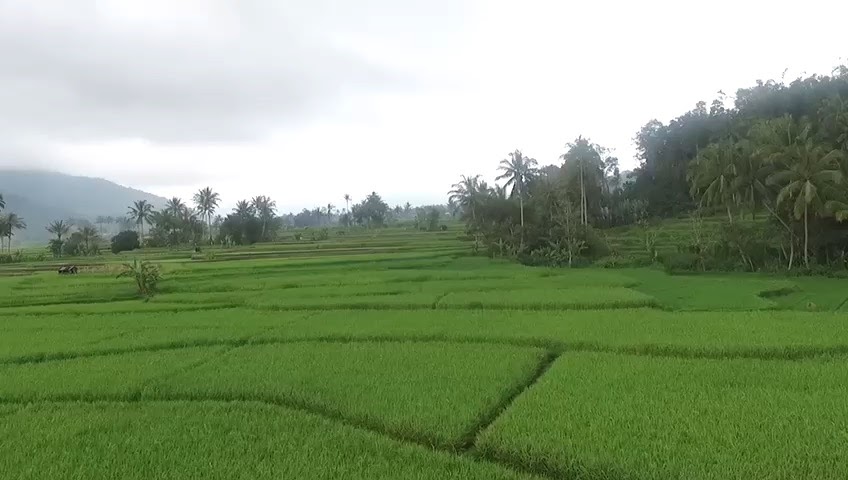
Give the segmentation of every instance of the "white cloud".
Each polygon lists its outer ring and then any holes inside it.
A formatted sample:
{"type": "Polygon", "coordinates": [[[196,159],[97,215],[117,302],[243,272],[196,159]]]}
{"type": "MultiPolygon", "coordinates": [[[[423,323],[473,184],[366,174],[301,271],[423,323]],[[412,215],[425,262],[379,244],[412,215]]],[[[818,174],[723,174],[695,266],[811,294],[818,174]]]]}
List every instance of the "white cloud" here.
{"type": "Polygon", "coordinates": [[[632,136],[651,117],[666,121],[722,90],[729,93],[792,67],[792,73],[826,73],[839,59],[845,5],[813,0],[799,8],[765,1],[692,3],[655,0],[647,2],[593,2],[461,0],[297,1],[211,0],[127,2],[83,0],[4,1],[0,11],[0,165],[51,166],[60,171],[104,177],[163,194],[188,197],[194,189],[209,184],[221,192],[228,204],[255,194],[271,194],[282,207],[295,209],[340,202],[344,192],[360,198],[375,189],[392,203],[444,201],[445,193],[460,174],[481,173],[493,179],[497,162],[517,147],[543,163],[555,163],[565,144],[581,134],[615,149],[625,166],[634,166],[632,136]]]}

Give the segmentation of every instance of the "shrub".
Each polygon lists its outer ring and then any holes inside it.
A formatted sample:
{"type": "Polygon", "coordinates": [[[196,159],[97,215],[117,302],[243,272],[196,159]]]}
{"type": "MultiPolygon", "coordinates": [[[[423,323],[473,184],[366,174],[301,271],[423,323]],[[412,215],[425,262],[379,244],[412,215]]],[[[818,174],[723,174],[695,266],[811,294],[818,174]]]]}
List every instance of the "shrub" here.
{"type": "Polygon", "coordinates": [[[660,259],[665,270],[669,273],[673,273],[697,271],[701,270],[701,263],[698,255],[688,252],[681,252],[664,255],[660,259]]]}
{"type": "Polygon", "coordinates": [[[131,251],[139,248],[140,246],[138,233],[134,231],[129,230],[123,231],[111,238],[111,249],[112,253],[117,254],[126,251],[131,251]]]}
{"type": "Polygon", "coordinates": [[[151,297],[156,292],[157,286],[162,277],[158,266],[145,261],[141,261],[134,259],[132,263],[127,263],[123,265],[123,271],[115,278],[129,277],[135,279],[139,294],[145,297],[151,297]]]}
{"type": "Polygon", "coordinates": [[[312,233],[312,241],[317,241],[328,240],[329,238],[329,232],[327,228],[323,228],[315,232],[314,230],[312,233]]]}

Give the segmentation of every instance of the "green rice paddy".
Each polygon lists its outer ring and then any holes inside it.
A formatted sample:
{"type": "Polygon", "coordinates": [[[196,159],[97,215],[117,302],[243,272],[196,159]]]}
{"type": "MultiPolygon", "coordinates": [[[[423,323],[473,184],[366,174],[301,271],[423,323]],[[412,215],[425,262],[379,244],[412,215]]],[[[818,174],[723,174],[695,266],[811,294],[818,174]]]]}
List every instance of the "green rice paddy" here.
{"type": "Polygon", "coordinates": [[[0,269],[0,477],[20,479],[276,479],[280,478],[425,479],[848,479],[848,285],[844,280],[736,275],[669,276],[653,269],[538,269],[469,255],[472,250],[455,231],[428,233],[387,230],[351,233],[323,242],[289,242],[215,253],[214,259],[191,260],[191,252],[149,251],[139,255],[164,265],[161,293],[149,301],[137,299],[129,279],[115,280],[114,264],[87,266],[80,275],[67,277],[31,268],[0,269]]]}

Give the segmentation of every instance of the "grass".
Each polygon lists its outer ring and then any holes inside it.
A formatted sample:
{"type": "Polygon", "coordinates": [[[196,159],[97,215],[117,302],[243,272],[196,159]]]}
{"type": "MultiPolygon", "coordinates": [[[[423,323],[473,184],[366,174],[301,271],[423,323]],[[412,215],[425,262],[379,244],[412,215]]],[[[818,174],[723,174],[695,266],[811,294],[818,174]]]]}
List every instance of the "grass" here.
{"type": "Polygon", "coordinates": [[[65,357],[83,353],[209,344],[238,345],[250,342],[409,340],[491,343],[538,346],[557,351],[569,349],[622,352],[683,357],[731,358],[738,357],[793,359],[818,355],[848,352],[848,324],[843,313],[778,311],[724,312],[669,312],[651,309],[543,311],[501,310],[348,310],[267,312],[237,308],[223,310],[122,314],[0,317],[0,361],[19,362],[51,355],[65,357]]]}
{"type": "Polygon", "coordinates": [[[352,422],[431,445],[458,448],[465,442],[465,435],[476,428],[490,411],[526,383],[546,355],[541,349],[491,345],[416,344],[381,342],[344,344],[324,343],[303,343],[247,346],[236,349],[197,368],[152,384],[145,397],[244,400],[263,400],[322,412],[326,415],[345,418],[352,422]]]}
{"type": "Polygon", "coordinates": [[[129,400],[139,398],[146,383],[200,363],[223,351],[222,347],[200,347],[163,352],[136,352],[95,357],[70,359],[18,365],[0,366],[0,401],[10,401],[61,400],[65,399],[104,400],[108,399],[129,400]]]}
{"type": "Polygon", "coordinates": [[[844,358],[827,358],[790,362],[754,360],[697,360],[635,357],[610,354],[564,354],[544,377],[517,401],[480,436],[477,446],[479,455],[503,460],[557,476],[586,479],[625,478],[639,479],[658,478],[717,479],[740,478],[802,478],[835,479],[848,477],[848,404],[843,400],[848,392],[848,372],[844,358]]]}
{"type": "MultiPolygon", "coordinates": [[[[848,357],[848,299],[843,280],[740,274],[670,276],[653,269],[548,269],[471,256],[460,230],[434,233],[394,230],[353,231],[318,242],[293,240],[234,249],[212,248],[193,261],[189,250],[154,249],[94,259],[67,259],[42,265],[0,266],[0,472],[6,478],[532,478],[782,478],[832,479],[846,477],[845,368],[848,357]],[[115,263],[137,256],[163,265],[162,293],[147,302],[137,298],[131,281],[115,279],[115,263]],[[59,276],[52,270],[58,262],[87,264],[79,276],[59,276]]],[[[661,244],[690,228],[683,221],[662,227],[661,244]]],[[[633,232],[609,232],[626,240],[633,232]]]]}
{"type": "Polygon", "coordinates": [[[257,480],[288,478],[318,479],[387,480],[402,478],[424,480],[463,479],[476,480],[530,480],[532,476],[520,474],[499,466],[399,442],[310,414],[256,403],[169,402],[153,403],[33,404],[3,418],[0,429],[0,470],[19,480],[124,479],[198,480],[239,478],[257,480]]]}
{"type": "Polygon", "coordinates": [[[449,293],[438,301],[438,307],[469,308],[507,308],[529,310],[590,309],[627,308],[649,307],[656,305],[656,300],[647,295],[630,289],[618,287],[576,287],[567,289],[513,289],[508,296],[502,291],[477,291],[454,293],[449,293]]]}

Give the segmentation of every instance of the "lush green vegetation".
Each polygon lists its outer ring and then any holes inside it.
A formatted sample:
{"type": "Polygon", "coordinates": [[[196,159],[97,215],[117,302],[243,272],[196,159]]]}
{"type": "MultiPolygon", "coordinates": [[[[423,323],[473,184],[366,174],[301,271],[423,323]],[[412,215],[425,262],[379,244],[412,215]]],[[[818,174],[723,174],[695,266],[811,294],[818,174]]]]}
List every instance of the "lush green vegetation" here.
{"type": "Polygon", "coordinates": [[[198,191],[188,203],[175,196],[157,207],[143,198],[128,206],[127,218],[101,217],[92,225],[58,219],[45,227],[53,237],[47,249],[11,252],[12,237],[28,225],[15,212],[0,214],[0,469],[9,478],[542,478],[601,479],[848,478],[848,408],[845,403],[848,342],[846,259],[848,71],[843,66],[830,77],[814,77],[789,84],[767,83],[739,91],[732,109],[722,100],[699,106],[667,125],[652,120],[636,136],[642,163],[636,172],[622,173],[612,153],[582,136],[567,144],[560,164],[544,166],[517,150],[500,163],[499,184],[490,186],[478,176],[464,176],[452,187],[448,206],[390,208],[376,192],[339,210],[333,204],[280,216],[273,199],[262,195],[238,202],[230,214],[220,213],[221,197],[210,187],[198,191]],[[74,262],[79,274],[55,275],[56,266],[74,262]]]}
{"type": "Polygon", "coordinates": [[[123,257],[84,267],[77,276],[36,271],[31,264],[4,266],[0,279],[0,470],[19,478],[201,478],[279,478],[611,478],[840,478],[846,476],[843,369],[848,355],[847,293],[841,279],[818,277],[776,277],[753,273],[669,275],[659,268],[555,269],[471,255],[474,244],[458,229],[430,231],[392,229],[354,229],[326,240],[295,240],[216,250],[217,258],[193,258],[190,250],[148,248],[141,257],[162,271],[155,297],[139,297],[136,278],[117,278],[123,257]]]}
{"type": "Polygon", "coordinates": [[[704,102],[667,124],[652,119],[636,135],[639,165],[633,172],[620,172],[619,161],[609,150],[581,136],[566,145],[558,163],[541,166],[518,149],[500,162],[499,184],[490,185],[478,175],[463,175],[449,193],[451,205],[460,210],[468,232],[490,256],[514,258],[531,265],[575,266],[600,261],[606,266],[665,264],[670,271],[784,271],[848,276],[848,117],[848,67],[842,65],[829,76],[815,75],[788,83],[769,81],[739,90],[733,100],[722,94],[709,106],[704,102]],[[667,229],[650,228],[654,223],[683,216],[688,222],[680,235],[662,235],[667,229]]]}
{"type": "Polygon", "coordinates": [[[704,360],[635,357],[624,355],[593,353],[564,353],[541,380],[520,398],[478,439],[478,451],[483,456],[496,457],[565,478],[802,478],[835,479],[844,477],[845,452],[848,447],[848,405],[844,401],[848,376],[844,358],[820,358],[793,362],[748,359],[704,360]]]}

